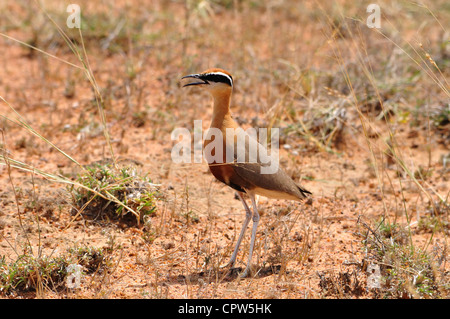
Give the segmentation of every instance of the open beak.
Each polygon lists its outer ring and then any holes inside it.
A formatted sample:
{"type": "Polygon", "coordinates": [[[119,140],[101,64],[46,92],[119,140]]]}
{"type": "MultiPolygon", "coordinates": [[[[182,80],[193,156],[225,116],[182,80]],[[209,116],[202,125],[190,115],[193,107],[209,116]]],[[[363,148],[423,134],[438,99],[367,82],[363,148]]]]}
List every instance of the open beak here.
{"type": "Polygon", "coordinates": [[[182,86],[184,87],[194,85],[199,85],[208,84],[210,83],[206,80],[201,78],[203,76],[200,74],[193,74],[185,76],[184,75],[181,79],[189,78],[193,78],[198,80],[200,81],[188,83],[186,84],[182,86]]]}

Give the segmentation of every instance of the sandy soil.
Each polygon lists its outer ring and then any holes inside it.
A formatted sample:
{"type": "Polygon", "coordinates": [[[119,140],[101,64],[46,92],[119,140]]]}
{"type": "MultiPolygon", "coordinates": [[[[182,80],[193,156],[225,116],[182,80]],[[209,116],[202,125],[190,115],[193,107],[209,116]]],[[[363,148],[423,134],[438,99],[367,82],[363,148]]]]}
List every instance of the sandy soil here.
{"type": "MultiPolygon", "coordinates": [[[[126,54],[91,53],[90,63],[101,87],[105,89],[107,123],[114,151],[120,163],[133,163],[155,183],[160,184],[156,213],[144,227],[100,218],[94,219],[82,214],[75,219],[71,194],[66,185],[45,180],[41,175],[0,165],[0,254],[10,263],[23,254],[29,240],[34,256],[63,256],[72,247],[108,247],[108,266],[100,271],[83,275],[79,289],[67,289],[14,292],[8,298],[198,298],[371,298],[379,295],[367,288],[367,264],[371,257],[363,243],[369,230],[364,225],[372,225],[383,216],[411,230],[414,246],[431,250],[446,246],[448,230],[434,233],[420,227],[419,221],[430,214],[430,200],[410,178],[396,178],[400,167],[386,161],[383,172],[379,177],[370,164],[371,157],[367,142],[355,114],[344,129],[339,143],[332,152],[320,151],[300,136],[287,136],[280,153],[282,166],[314,196],[310,201],[299,203],[258,198],[261,219],[254,256],[254,277],[241,279],[236,272],[216,268],[229,259],[244,218],[243,208],[231,189],[215,180],[205,164],[172,164],[170,132],[182,123],[192,129],[193,119],[201,119],[207,128],[211,114],[211,102],[208,96],[193,89],[181,90],[177,80],[189,70],[179,68],[180,64],[162,65],[155,54],[143,58],[137,84],[128,85],[122,69],[129,59],[126,54]],[[141,122],[136,122],[135,112],[146,110],[141,122]],[[141,108],[125,107],[128,102],[141,108]]],[[[0,94],[17,109],[26,122],[84,165],[111,157],[102,132],[91,86],[85,79],[82,72],[36,52],[30,57],[30,49],[1,37],[2,54],[0,72],[0,94]],[[75,80],[75,95],[65,93],[69,79],[75,80]]],[[[448,154],[448,138],[428,130],[426,126],[414,127],[403,125],[395,133],[406,163],[429,168],[433,173],[421,186],[445,195],[449,192],[448,170],[441,159],[448,154]]],[[[2,132],[0,143],[10,156],[41,170],[76,178],[80,168],[50,146],[12,122],[2,119],[0,125],[2,132]]],[[[251,107],[246,109],[242,98],[236,98],[232,110],[247,128],[255,118],[264,120],[264,110],[251,107]]],[[[383,121],[377,121],[373,129],[383,133],[379,136],[374,135],[369,139],[373,145],[380,144],[390,135],[383,121]]],[[[245,266],[250,239],[249,230],[238,257],[238,270],[245,266]]],[[[66,47],[54,49],[52,54],[69,61],[76,61],[66,47]]],[[[240,70],[235,93],[240,97],[246,85],[240,70]]],[[[11,118],[16,117],[6,103],[0,103],[0,113],[11,118]]],[[[9,35],[22,39],[28,38],[21,31],[13,30],[9,35]]],[[[381,162],[387,160],[377,152],[375,156],[381,162]]]]}

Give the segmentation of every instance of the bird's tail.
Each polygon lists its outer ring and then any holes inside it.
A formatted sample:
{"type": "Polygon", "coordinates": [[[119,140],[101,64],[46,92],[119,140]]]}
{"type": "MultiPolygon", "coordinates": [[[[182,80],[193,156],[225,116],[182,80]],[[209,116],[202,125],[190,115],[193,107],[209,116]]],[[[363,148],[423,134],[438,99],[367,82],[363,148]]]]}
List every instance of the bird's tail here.
{"type": "Polygon", "coordinates": [[[310,195],[312,195],[312,192],[309,191],[304,188],[301,188],[303,187],[297,185],[297,187],[300,192],[304,197],[305,198],[306,198],[310,195]]]}

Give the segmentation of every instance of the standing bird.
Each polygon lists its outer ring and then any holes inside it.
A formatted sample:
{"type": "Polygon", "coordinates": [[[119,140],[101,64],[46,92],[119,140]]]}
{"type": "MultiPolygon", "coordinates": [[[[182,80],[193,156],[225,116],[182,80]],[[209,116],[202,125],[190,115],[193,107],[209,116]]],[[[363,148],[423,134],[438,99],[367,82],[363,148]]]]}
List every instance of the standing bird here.
{"type": "Polygon", "coordinates": [[[203,144],[205,156],[212,174],[220,181],[233,188],[242,202],[246,212],[246,216],[234,250],[230,260],[224,267],[233,267],[246,229],[251,219],[253,223],[249,253],[247,265],[241,276],[246,277],[251,270],[251,263],[258,223],[260,218],[255,199],[255,195],[261,195],[271,198],[303,201],[311,192],[296,184],[276,163],[275,170],[270,170],[268,159],[260,154],[267,154],[265,147],[248,134],[242,130],[232,118],[230,112],[230,103],[233,86],[232,75],[223,69],[213,68],[198,74],[193,74],[182,77],[196,80],[182,86],[197,86],[207,89],[214,99],[213,114],[209,130],[221,133],[214,135],[215,139],[205,139],[203,144]],[[243,196],[244,192],[251,198],[253,211],[249,208],[243,196]],[[238,141],[243,137],[244,143],[238,141]],[[230,129],[235,134],[229,134],[230,129]],[[205,152],[208,148],[210,153],[205,152]]]}

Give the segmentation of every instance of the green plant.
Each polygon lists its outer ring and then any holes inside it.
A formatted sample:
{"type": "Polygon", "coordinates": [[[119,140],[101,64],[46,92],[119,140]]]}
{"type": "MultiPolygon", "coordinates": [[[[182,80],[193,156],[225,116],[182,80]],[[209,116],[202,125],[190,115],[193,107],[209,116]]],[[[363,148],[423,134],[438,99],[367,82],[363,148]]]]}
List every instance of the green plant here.
{"type": "Polygon", "coordinates": [[[66,282],[67,276],[71,274],[70,265],[74,264],[80,266],[84,274],[90,274],[108,267],[108,255],[110,252],[103,248],[89,247],[81,247],[69,248],[66,252],[57,257],[45,256],[46,255],[35,256],[30,252],[25,252],[14,261],[8,263],[5,256],[0,256],[0,295],[10,295],[14,293],[22,293],[30,291],[36,291],[48,290],[57,291],[66,287],[66,282]]]}
{"type": "Polygon", "coordinates": [[[75,258],[75,263],[85,268],[88,274],[96,271],[102,266],[106,265],[107,254],[104,248],[90,247],[84,246],[86,247],[82,247],[70,248],[68,251],[74,260],[75,258]]]}
{"type": "Polygon", "coordinates": [[[74,204],[80,211],[85,211],[92,214],[96,217],[100,215],[116,219],[122,218],[132,210],[137,213],[136,218],[137,223],[139,223],[149,216],[155,213],[156,209],[155,197],[156,193],[156,185],[152,183],[150,179],[146,177],[140,177],[137,173],[136,168],[131,166],[127,167],[117,168],[108,164],[104,165],[97,164],[87,167],[86,171],[78,175],[77,182],[85,187],[78,187],[70,186],[68,191],[72,192],[74,204]],[[113,202],[108,198],[115,198],[120,202],[113,202]],[[98,193],[104,195],[99,197],[98,193]]]}
{"type": "Polygon", "coordinates": [[[363,264],[375,264],[379,265],[381,270],[380,288],[375,292],[385,298],[447,298],[448,279],[443,271],[438,270],[445,259],[446,248],[436,253],[432,254],[419,247],[414,246],[410,241],[404,239],[407,230],[397,224],[389,223],[383,220],[372,227],[363,222],[359,222],[368,230],[363,241],[367,252],[367,256],[363,264]]]}
{"type": "Polygon", "coordinates": [[[23,254],[17,258],[14,262],[8,264],[4,255],[0,260],[0,294],[9,294],[14,291],[24,292],[26,291],[42,289],[42,288],[57,289],[62,287],[66,274],[67,274],[66,269],[69,264],[67,260],[64,257],[52,258],[44,256],[36,257],[30,254],[23,254]]]}
{"type": "MultiPolygon", "coordinates": [[[[445,130],[445,126],[448,126],[450,123],[450,103],[447,103],[447,105],[443,104],[439,107],[433,110],[431,117],[433,123],[436,128],[443,131],[445,130]]],[[[448,132],[447,130],[447,134],[448,136],[448,132]]]]}

